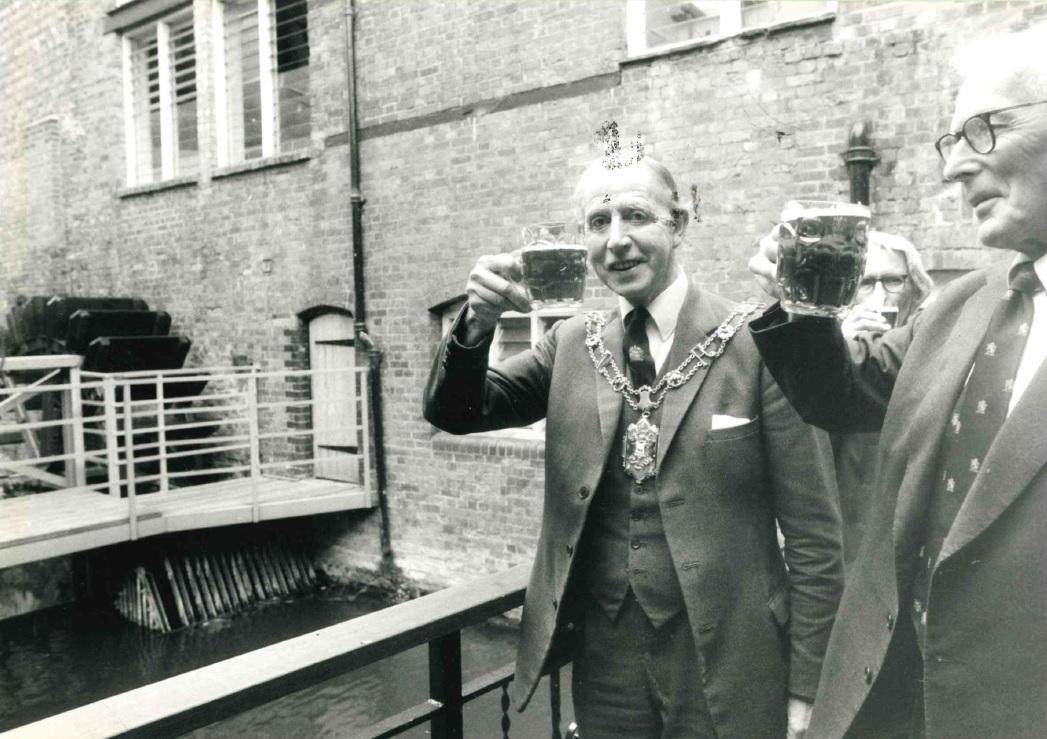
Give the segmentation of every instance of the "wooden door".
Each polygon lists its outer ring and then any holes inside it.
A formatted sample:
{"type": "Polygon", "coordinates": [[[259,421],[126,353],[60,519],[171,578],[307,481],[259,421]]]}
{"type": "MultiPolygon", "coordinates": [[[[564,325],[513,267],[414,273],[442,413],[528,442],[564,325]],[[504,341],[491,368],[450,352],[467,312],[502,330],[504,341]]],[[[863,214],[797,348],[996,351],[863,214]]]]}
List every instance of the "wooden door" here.
{"type": "MultiPolygon", "coordinates": [[[[358,392],[366,389],[356,387],[357,375],[349,371],[321,372],[312,374],[313,457],[316,461],[314,475],[319,478],[357,483],[361,482],[360,445],[358,392]]],[[[310,365],[313,370],[352,370],[355,366],[353,317],[337,313],[326,313],[311,320],[309,324],[310,365]]]]}

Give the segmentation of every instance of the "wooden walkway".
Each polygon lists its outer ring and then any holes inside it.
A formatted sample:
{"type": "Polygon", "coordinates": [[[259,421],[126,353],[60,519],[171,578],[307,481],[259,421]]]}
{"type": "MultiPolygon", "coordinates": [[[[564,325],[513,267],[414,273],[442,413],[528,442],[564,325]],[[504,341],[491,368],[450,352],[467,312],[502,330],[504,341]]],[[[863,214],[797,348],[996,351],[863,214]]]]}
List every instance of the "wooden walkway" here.
{"type": "MultiPolygon", "coordinates": [[[[251,477],[230,480],[138,496],[131,501],[83,488],[69,488],[15,498],[0,500],[0,568],[171,532],[249,523],[255,520],[251,477]],[[134,506],[134,522],[129,513],[134,506]]],[[[377,502],[374,494],[356,484],[318,479],[295,480],[261,476],[256,480],[258,501],[257,521],[271,520],[374,507],[377,502]]]]}

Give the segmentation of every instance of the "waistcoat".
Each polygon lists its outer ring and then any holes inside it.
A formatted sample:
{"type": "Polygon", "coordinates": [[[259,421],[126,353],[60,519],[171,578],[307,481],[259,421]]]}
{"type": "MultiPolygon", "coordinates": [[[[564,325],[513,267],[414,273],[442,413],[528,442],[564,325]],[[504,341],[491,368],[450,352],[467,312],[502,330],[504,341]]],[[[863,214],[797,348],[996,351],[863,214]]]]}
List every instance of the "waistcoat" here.
{"type": "MultiPolygon", "coordinates": [[[[588,590],[610,619],[615,619],[630,587],[653,626],[660,627],[684,609],[684,601],[666,539],[657,496],[657,475],[637,485],[622,468],[623,438],[629,424],[637,421],[640,415],[623,402],[611,452],[589,511],[581,551],[585,568],[580,574],[588,590]]],[[[651,413],[651,422],[660,426],[660,408],[651,413]]]]}

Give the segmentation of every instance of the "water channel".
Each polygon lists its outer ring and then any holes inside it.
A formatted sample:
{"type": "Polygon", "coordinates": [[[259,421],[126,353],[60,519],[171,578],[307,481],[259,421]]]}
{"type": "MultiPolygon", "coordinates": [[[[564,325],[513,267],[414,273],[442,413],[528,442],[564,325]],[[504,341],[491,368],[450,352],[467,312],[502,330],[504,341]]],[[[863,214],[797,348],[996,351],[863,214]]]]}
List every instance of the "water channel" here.
{"type": "MultiPolygon", "coordinates": [[[[0,732],[84,704],[377,610],[389,604],[374,592],[338,585],[308,596],[265,604],[249,612],[164,635],[142,629],[113,614],[87,608],[81,604],[69,604],[0,622],[0,732]]],[[[200,739],[239,736],[266,737],[350,737],[378,721],[425,700],[427,687],[427,649],[422,646],[306,689],[190,734],[200,739]]],[[[463,631],[463,679],[473,679],[512,660],[517,632],[500,624],[483,624],[463,631]]],[[[501,737],[500,691],[493,691],[465,708],[465,737],[501,737]]],[[[550,737],[548,689],[544,683],[525,713],[510,712],[512,738],[550,737]]],[[[571,715],[569,672],[564,674],[562,695],[564,724],[571,715]]],[[[427,725],[402,734],[406,737],[427,737],[427,725]]]]}

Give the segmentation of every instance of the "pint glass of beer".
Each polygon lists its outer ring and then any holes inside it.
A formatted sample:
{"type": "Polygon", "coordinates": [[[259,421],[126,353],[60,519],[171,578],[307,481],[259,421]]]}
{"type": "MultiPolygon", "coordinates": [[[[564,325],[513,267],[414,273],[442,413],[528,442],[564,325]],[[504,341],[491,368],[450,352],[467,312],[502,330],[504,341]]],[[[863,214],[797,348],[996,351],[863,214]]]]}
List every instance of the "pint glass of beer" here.
{"type": "Polygon", "coordinates": [[[823,201],[790,201],[784,206],[778,230],[777,282],[783,308],[789,313],[833,318],[849,305],[854,298],[865,268],[867,235],[871,213],[865,205],[823,201]]]}
{"type": "Polygon", "coordinates": [[[525,226],[522,233],[523,243],[521,258],[524,284],[532,309],[553,308],[572,308],[580,305],[584,296],[586,274],[587,250],[580,242],[580,236],[563,222],[547,222],[525,226]]]}

